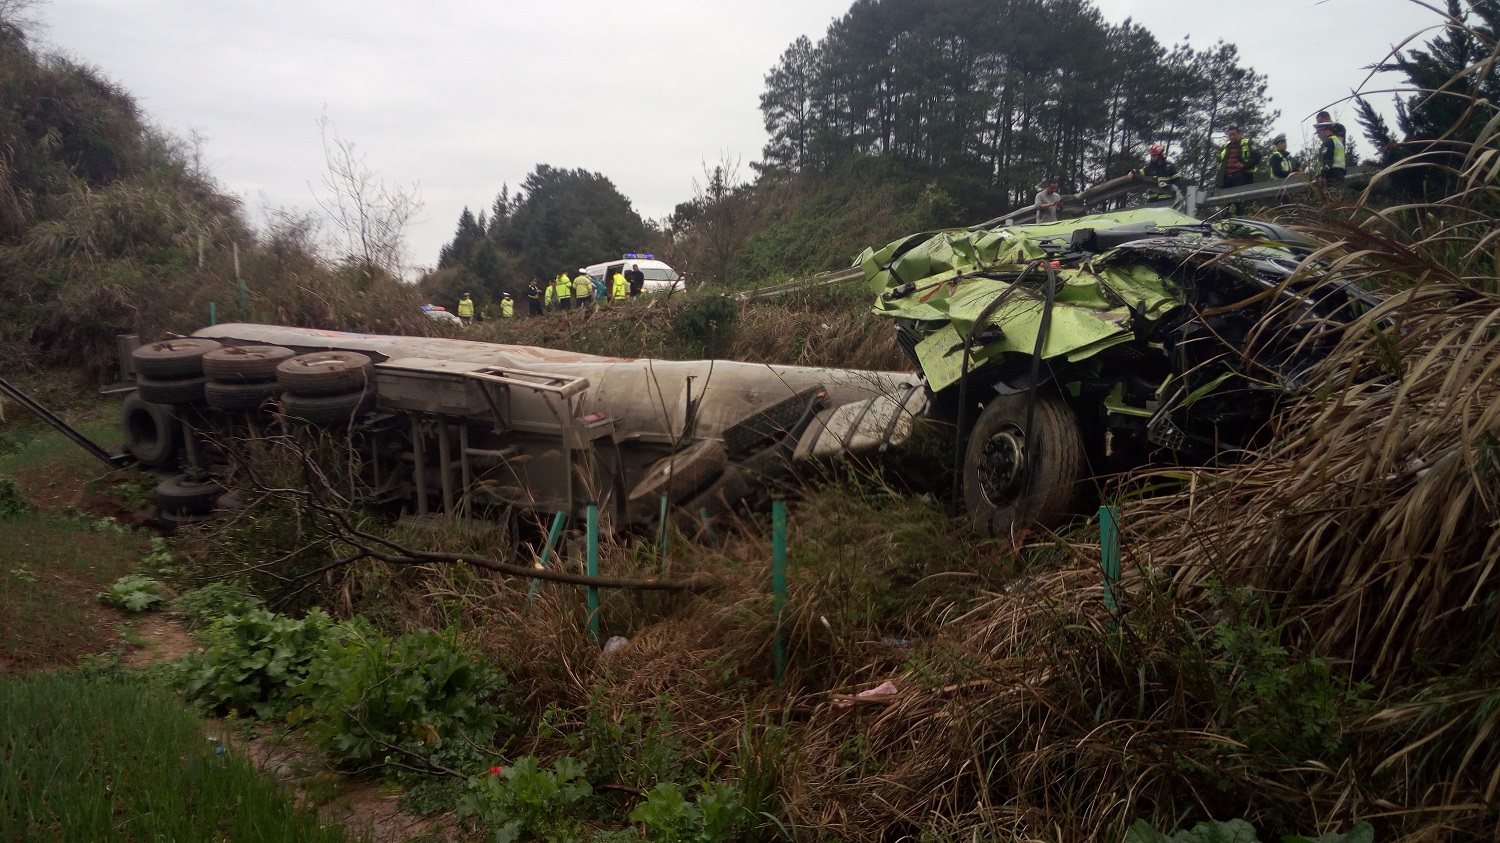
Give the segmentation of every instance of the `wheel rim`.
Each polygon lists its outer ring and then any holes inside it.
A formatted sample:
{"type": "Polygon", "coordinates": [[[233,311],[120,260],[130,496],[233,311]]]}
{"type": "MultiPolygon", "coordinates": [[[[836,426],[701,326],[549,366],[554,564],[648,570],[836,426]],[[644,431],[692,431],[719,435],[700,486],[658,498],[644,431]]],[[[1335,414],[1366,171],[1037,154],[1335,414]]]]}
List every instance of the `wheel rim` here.
{"type": "Polygon", "coordinates": [[[1023,493],[1026,482],[1026,444],[1024,432],[1015,424],[1007,424],[996,431],[985,444],[976,467],[980,488],[987,502],[993,507],[1002,508],[1014,503],[1023,493]]]}

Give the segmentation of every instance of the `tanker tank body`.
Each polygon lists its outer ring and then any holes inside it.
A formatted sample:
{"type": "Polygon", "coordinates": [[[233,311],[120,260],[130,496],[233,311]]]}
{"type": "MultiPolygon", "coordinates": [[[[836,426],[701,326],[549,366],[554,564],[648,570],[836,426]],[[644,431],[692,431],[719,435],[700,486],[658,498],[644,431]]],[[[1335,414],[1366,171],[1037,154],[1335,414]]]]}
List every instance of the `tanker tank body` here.
{"type": "Polygon", "coordinates": [[[606,528],[654,520],[661,497],[690,513],[721,511],[739,503],[796,460],[884,450],[905,440],[928,404],[921,377],[907,373],[760,364],[720,360],[677,361],[607,357],[535,347],[452,339],[379,335],[253,324],[225,324],[199,330],[193,336],[230,346],[281,346],[301,355],[327,351],[356,352],[372,359],[373,404],[357,430],[370,445],[369,498],[376,502],[400,501],[416,515],[445,512],[487,517],[511,509],[581,514],[588,503],[598,503],[606,528]]]}

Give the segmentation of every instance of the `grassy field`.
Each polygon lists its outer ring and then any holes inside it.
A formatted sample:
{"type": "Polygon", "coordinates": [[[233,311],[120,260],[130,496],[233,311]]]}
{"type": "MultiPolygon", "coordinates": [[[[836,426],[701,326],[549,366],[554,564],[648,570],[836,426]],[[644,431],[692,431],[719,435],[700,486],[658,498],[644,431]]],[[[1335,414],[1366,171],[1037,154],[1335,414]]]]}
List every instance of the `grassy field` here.
{"type": "Polygon", "coordinates": [[[0,840],[142,841],[343,841],[345,836],[338,826],[324,826],[313,812],[297,809],[248,759],[204,736],[202,721],[168,695],[138,682],[123,682],[105,676],[67,673],[0,678],[0,754],[8,762],[0,766],[0,840]]]}
{"type": "MultiPolygon", "coordinates": [[[[131,569],[147,545],[146,538],[123,523],[133,500],[141,498],[150,478],[125,472],[114,472],[58,433],[41,432],[22,421],[4,429],[10,453],[0,456],[0,477],[13,481],[3,519],[6,541],[0,544],[0,575],[6,586],[0,590],[0,666],[15,669],[74,664],[81,655],[103,653],[116,646],[121,615],[100,605],[94,595],[131,569]]],[[[117,444],[117,439],[101,408],[80,417],[82,431],[107,447],[117,444]]]]}

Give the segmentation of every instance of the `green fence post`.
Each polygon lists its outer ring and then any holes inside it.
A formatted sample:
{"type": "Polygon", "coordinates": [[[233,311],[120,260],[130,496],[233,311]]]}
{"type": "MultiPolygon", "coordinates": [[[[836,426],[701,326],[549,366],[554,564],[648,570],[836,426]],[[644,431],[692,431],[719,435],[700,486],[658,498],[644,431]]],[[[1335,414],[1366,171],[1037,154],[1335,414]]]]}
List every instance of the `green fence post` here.
{"type": "Polygon", "coordinates": [[[1117,507],[1106,505],[1099,508],[1101,539],[1101,562],[1104,586],[1103,595],[1106,607],[1112,615],[1118,614],[1118,585],[1121,575],[1120,542],[1117,507]]]}
{"type": "MultiPolygon", "coordinates": [[[[598,505],[592,503],[587,506],[587,574],[591,577],[598,577],[598,505]]],[[[599,638],[599,592],[596,586],[590,585],[587,589],[587,595],[589,618],[589,631],[596,643],[599,638]]]]}
{"type": "Polygon", "coordinates": [[[774,663],[774,675],[778,682],[783,681],[787,659],[783,638],[782,622],[787,600],[787,580],[786,576],[787,554],[787,518],[785,501],[776,499],[773,503],[773,553],[772,566],[773,610],[775,618],[774,663]]]}
{"type": "Polygon", "coordinates": [[[661,495],[659,517],[660,530],[659,553],[660,557],[659,574],[665,575],[668,557],[668,525],[667,521],[668,501],[668,495],[661,495]]]}
{"type": "MultiPolygon", "coordinates": [[[[546,568],[550,556],[554,554],[554,549],[560,539],[561,533],[567,518],[566,512],[559,511],[555,514],[546,543],[542,551],[540,559],[540,567],[546,568]]],[[[537,596],[540,580],[532,579],[529,589],[528,602],[534,602],[537,596]]]]}
{"type": "Polygon", "coordinates": [[[216,302],[212,301],[209,304],[209,314],[210,326],[214,326],[217,325],[217,307],[216,302]]]}

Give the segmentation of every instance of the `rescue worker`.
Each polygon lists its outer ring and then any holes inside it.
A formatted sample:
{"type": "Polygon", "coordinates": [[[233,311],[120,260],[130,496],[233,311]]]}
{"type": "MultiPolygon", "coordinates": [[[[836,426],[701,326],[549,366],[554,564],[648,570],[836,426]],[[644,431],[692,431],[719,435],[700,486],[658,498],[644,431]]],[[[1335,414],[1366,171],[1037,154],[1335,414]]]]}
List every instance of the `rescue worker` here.
{"type": "Polygon", "coordinates": [[[632,264],[631,269],[624,273],[626,279],[629,287],[628,295],[634,297],[642,294],[645,280],[644,274],[639,268],[638,264],[632,264]]]}
{"type": "Polygon", "coordinates": [[[508,319],[514,317],[514,301],[509,291],[502,294],[501,305],[501,317],[508,319]]]}
{"type": "Polygon", "coordinates": [[[1228,188],[1253,183],[1260,159],[1260,154],[1249,139],[1242,137],[1239,126],[1230,126],[1227,130],[1227,141],[1220,151],[1220,188],[1228,188]]]}
{"type": "Polygon", "coordinates": [[[1142,167],[1130,172],[1132,180],[1152,182],[1159,188],[1148,195],[1148,199],[1175,199],[1181,194],[1182,180],[1177,167],[1166,158],[1164,144],[1152,144],[1148,151],[1148,162],[1142,167]]]}
{"type": "Polygon", "coordinates": [[[457,306],[457,314],[459,318],[465,325],[469,324],[473,321],[475,312],[474,303],[469,292],[465,292],[460,299],[457,306]]]}
{"type": "Polygon", "coordinates": [[[629,285],[623,273],[616,270],[611,279],[611,300],[615,302],[623,301],[629,294],[629,285]]]}
{"type": "Polygon", "coordinates": [[[572,303],[572,285],[565,272],[554,279],[547,291],[547,305],[549,309],[558,310],[565,310],[570,308],[572,303]]]}
{"type": "Polygon", "coordinates": [[[1342,183],[1346,173],[1346,149],[1343,139],[1335,132],[1336,124],[1324,122],[1315,125],[1322,143],[1320,150],[1320,169],[1318,177],[1318,184],[1326,189],[1337,189],[1342,183]]]}
{"type": "Polygon", "coordinates": [[[538,279],[534,276],[527,285],[526,292],[526,296],[529,316],[535,317],[543,315],[543,292],[538,279]]]}
{"type": "Polygon", "coordinates": [[[579,268],[572,284],[575,308],[581,308],[593,301],[595,291],[592,282],[584,269],[579,268]]]}
{"type": "Polygon", "coordinates": [[[1287,146],[1287,138],[1285,133],[1279,133],[1273,139],[1273,149],[1269,156],[1269,165],[1272,178],[1278,180],[1284,180],[1298,172],[1295,159],[1289,152],[1287,146]]]}

